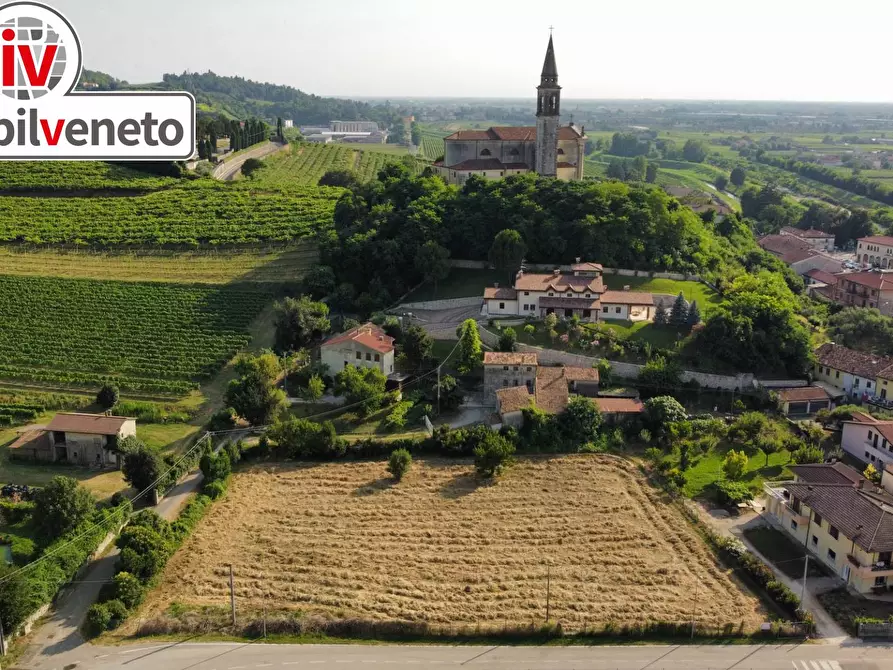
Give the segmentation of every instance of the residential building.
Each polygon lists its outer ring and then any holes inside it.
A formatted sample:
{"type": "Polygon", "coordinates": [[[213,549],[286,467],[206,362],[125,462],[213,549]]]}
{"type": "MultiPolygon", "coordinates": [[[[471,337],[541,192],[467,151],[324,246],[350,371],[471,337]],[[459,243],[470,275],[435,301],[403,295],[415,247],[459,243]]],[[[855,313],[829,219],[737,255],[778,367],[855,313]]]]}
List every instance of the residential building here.
{"type": "Polygon", "coordinates": [[[351,365],[358,367],[376,367],[386,376],[393,374],[395,353],[394,339],[386,334],[382,329],[371,323],[366,323],[347,332],[331,336],[320,345],[320,361],[328,367],[332,375],[351,365]]]}
{"type": "Polygon", "coordinates": [[[603,269],[600,264],[578,260],[566,271],[556,268],[552,273],[544,274],[517,272],[513,288],[495,286],[484,290],[485,311],[490,316],[528,316],[542,318],[552,313],[565,318],[576,316],[585,321],[614,320],[649,321],[653,319],[655,309],[653,294],[641,292],[606,290],[602,277],[603,269]]]}
{"type": "Polygon", "coordinates": [[[536,125],[521,127],[492,127],[485,130],[460,130],[444,139],[444,160],[434,164],[435,171],[450,183],[462,184],[472,175],[493,179],[531,172],[544,176],[576,181],[583,180],[586,136],[584,130],[571,123],[565,126],[560,125],[560,106],[561,88],[558,84],[558,76],[553,44],[550,36],[537,93],[536,125]]]}
{"type": "Polygon", "coordinates": [[[834,288],[839,280],[837,275],[818,269],[814,269],[807,272],[804,278],[808,294],[814,297],[833,301],[834,297],[834,288]]]}
{"type": "Polygon", "coordinates": [[[779,233],[783,236],[792,236],[802,241],[814,249],[821,251],[833,251],[834,247],[834,235],[829,233],[812,228],[804,230],[788,226],[782,228],[779,233]]]}
{"type": "Polygon", "coordinates": [[[820,409],[831,409],[831,396],[824,388],[817,386],[806,386],[808,387],[787,388],[779,389],[777,393],[783,412],[786,416],[808,416],[814,414],[820,409]]]}
{"type": "Polygon", "coordinates": [[[522,386],[532,391],[536,380],[537,360],[536,354],[529,353],[491,352],[484,352],[483,366],[484,374],[484,390],[486,398],[491,399],[498,389],[522,386]]]}
{"type": "Polygon", "coordinates": [[[500,415],[501,423],[504,425],[520,428],[523,424],[523,409],[532,407],[534,397],[525,385],[500,388],[495,391],[496,401],[496,412],[500,415]]]}
{"type": "Polygon", "coordinates": [[[890,470],[884,473],[883,487],[875,486],[850,467],[838,463],[829,464],[789,466],[795,477],[793,481],[765,483],[764,488],[767,494],[767,514],[814,557],[843,579],[850,588],[859,593],[866,594],[886,591],[893,578],[893,484],[890,470]]]}
{"type": "Polygon", "coordinates": [[[644,410],[644,404],[637,398],[615,397],[597,397],[593,401],[601,412],[603,420],[606,424],[615,424],[640,415],[644,410]]]}
{"type": "Polygon", "coordinates": [[[832,293],[835,302],[848,307],[857,307],[878,308],[884,315],[893,316],[893,274],[885,272],[854,272],[837,274],[838,281],[834,286],[832,293]]]}
{"type": "Polygon", "coordinates": [[[893,237],[889,236],[869,236],[857,240],[856,249],[856,261],[865,264],[877,267],[885,268],[890,267],[893,262],[893,237]]]}
{"type": "Polygon", "coordinates": [[[117,465],[119,461],[118,454],[114,450],[121,439],[136,435],[136,419],[106,414],[66,413],[60,412],[45,426],[35,426],[23,432],[17,440],[10,446],[10,450],[20,458],[51,462],[63,462],[82,465],[99,466],[117,465]]]}
{"type": "Polygon", "coordinates": [[[840,390],[852,400],[860,400],[867,395],[877,395],[877,381],[878,375],[893,366],[893,359],[854,350],[832,343],[825,343],[815,351],[816,363],[814,377],[818,382],[822,382],[840,390]]]}
{"type": "Polygon", "coordinates": [[[853,418],[842,422],[841,441],[841,448],[846,452],[865,464],[872,463],[879,472],[883,472],[887,465],[893,463],[893,421],[884,421],[878,420],[866,413],[857,412],[853,414],[853,418]]]}
{"type": "Polygon", "coordinates": [[[823,251],[814,248],[809,242],[792,235],[767,235],[758,240],[759,246],[774,255],[786,264],[799,275],[804,276],[811,271],[816,269],[831,273],[840,271],[842,265],[840,260],[834,258],[823,251]]]}

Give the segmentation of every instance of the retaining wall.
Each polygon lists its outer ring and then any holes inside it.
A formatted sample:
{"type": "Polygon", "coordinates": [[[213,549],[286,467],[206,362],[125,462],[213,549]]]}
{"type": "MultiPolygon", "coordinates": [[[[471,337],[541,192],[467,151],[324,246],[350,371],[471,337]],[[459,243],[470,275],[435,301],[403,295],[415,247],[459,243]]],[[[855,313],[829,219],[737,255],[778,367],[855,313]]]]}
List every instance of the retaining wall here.
{"type": "Polygon", "coordinates": [[[443,310],[466,307],[478,306],[482,304],[483,299],[479,294],[478,296],[438,300],[414,302],[400,304],[400,308],[428,310],[443,310]]]}

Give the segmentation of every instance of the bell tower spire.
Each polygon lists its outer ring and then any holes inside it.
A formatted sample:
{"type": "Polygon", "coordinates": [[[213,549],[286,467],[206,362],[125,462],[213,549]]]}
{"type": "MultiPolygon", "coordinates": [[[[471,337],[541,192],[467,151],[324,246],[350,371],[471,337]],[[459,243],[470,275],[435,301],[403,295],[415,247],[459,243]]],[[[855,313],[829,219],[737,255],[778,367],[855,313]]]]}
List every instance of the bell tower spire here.
{"type": "Polygon", "coordinates": [[[555,177],[557,173],[557,157],[558,131],[560,123],[560,87],[558,83],[558,76],[552,36],[550,26],[550,35],[541,75],[541,80],[537,90],[537,129],[535,159],[535,171],[539,174],[544,176],[555,177]]]}

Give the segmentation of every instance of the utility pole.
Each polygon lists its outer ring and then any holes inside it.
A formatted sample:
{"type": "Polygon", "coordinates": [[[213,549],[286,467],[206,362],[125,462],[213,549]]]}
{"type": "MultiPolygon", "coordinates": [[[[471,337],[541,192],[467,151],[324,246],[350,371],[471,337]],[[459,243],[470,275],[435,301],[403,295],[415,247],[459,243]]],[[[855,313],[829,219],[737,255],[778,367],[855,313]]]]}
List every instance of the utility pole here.
{"type": "Polygon", "coordinates": [[[546,623],[548,623],[550,619],[550,592],[551,572],[551,568],[550,564],[547,568],[547,593],[546,616],[546,623]]]}
{"type": "Polygon", "coordinates": [[[231,563],[229,566],[229,575],[230,597],[231,602],[232,622],[233,627],[237,626],[236,625],[236,610],[234,592],[234,584],[233,567],[231,563]]]}
{"type": "Polygon", "coordinates": [[[803,577],[800,600],[801,600],[801,609],[805,610],[805,606],[804,606],[806,590],[807,576],[809,560],[809,554],[807,553],[805,557],[803,577]]]}

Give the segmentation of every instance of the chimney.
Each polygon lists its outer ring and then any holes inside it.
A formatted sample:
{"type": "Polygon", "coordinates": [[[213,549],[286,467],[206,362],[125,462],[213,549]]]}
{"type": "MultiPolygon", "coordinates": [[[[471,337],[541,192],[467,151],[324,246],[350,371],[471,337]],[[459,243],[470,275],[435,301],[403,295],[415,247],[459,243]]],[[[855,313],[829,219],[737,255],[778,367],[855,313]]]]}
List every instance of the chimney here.
{"type": "Polygon", "coordinates": [[[555,267],[553,273],[555,276],[559,276],[561,273],[561,271],[559,267],[555,267]]]}
{"type": "Polygon", "coordinates": [[[524,273],[523,270],[523,269],[518,271],[515,278],[516,278],[516,280],[522,277],[524,273]]]}
{"type": "Polygon", "coordinates": [[[623,288],[624,291],[630,291],[631,289],[631,285],[624,285],[623,288]]]}
{"type": "Polygon", "coordinates": [[[857,488],[860,490],[864,490],[866,481],[864,478],[859,480],[857,484],[857,488]]]}
{"type": "Polygon", "coordinates": [[[578,264],[580,264],[582,259],[580,258],[582,257],[576,257],[575,262],[578,264]]]}
{"type": "Polygon", "coordinates": [[[498,289],[499,287],[499,282],[494,282],[494,288],[498,289]]]}

